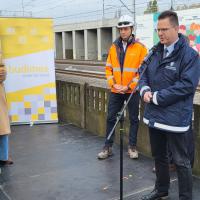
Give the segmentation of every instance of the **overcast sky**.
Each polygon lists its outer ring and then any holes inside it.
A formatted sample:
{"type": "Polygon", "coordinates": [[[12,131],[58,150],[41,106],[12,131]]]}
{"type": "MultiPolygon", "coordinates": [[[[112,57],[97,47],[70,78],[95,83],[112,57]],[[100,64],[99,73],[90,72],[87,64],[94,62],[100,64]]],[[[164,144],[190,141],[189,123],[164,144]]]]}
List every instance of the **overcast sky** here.
{"type": "MultiPolygon", "coordinates": [[[[0,14],[3,16],[21,16],[46,17],[50,17],[54,18],[55,24],[68,23],[100,19],[103,15],[103,1],[104,3],[104,18],[110,18],[115,16],[117,11],[121,10],[122,13],[132,14],[128,10],[133,10],[133,4],[134,0],[121,0],[128,8],[128,9],[118,0],[58,0],[0,0],[0,14]]],[[[173,2],[174,6],[186,4],[187,5],[194,3],[200,3],[200,0],[158,0],[158,3],[160,10],[169,9],[171,6],[171,2],[173,2]]],[[[148,0],[135,0],[136,8],[136,13],[137,15],[141,14],[147,6],[148,0]]]]}

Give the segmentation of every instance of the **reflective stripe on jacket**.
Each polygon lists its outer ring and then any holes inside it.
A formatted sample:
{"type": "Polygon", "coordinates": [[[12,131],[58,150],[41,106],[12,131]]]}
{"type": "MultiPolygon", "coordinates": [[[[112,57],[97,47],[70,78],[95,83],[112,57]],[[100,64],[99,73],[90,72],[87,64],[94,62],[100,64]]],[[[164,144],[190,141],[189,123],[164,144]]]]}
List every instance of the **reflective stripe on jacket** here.
{"type": "Polygon", "coordinates": [[[111,89],[111,91],[116,93],[115,89],[112,86],[115,84],[119,84],[124,86],[128,86],[128,88],[130,88],[127,92],[127,93],[131,93],[131,92],[135,87],[138,81],[139,76],[138,73],[138,69],[147,53],[147,49],[145,48],[143,44],[140,43],[135,41],[134,38],[130,44],[128,44],[126,49],[123,66],[122,67],[123,71],[121,70],[120,65],[120,49],[119,45],[120,39],[119,37],[112,45],[109,52],[106,64],[105,71],[108,84],[111,89]]]}

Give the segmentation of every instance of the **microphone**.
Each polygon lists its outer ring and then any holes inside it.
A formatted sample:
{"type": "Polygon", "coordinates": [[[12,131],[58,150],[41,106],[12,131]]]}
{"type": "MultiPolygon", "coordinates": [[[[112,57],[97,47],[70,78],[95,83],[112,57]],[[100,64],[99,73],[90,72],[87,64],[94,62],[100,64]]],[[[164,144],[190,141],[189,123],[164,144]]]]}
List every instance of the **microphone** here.
{"type": "Polygon", "coordinates": [[[141,76],[142,76],[144,72],[145,72],[147,67],[151,60],[150,59],[154,53],[157,48],[157,45],[154,45],[150,50],[149,52],[144,59],[138,71],[140,75],[141,76]]]}
{"type": "Polygon", "coordinates": [[[150,63],[149,62],[151,57],[154,53],[157,47],[157,45],[154,45],[150,50],[148,54],[144,59],[142,65],[150,63]]]}

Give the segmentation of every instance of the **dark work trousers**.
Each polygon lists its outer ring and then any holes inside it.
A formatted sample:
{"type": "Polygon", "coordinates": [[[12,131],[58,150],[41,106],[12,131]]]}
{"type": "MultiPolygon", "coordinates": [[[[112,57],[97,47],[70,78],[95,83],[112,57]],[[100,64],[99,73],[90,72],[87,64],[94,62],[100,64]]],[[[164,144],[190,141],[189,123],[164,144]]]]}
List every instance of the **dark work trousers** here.
{"type": "MultiPolygon", "coordinates": [[[[187,135],[187,146],[190,159],[190,163],[192,168],[193,168],[194,162],[195,150],[194,135],[192,127],[192,122],[190,128],[186,133],[187,135]]],[[[172,164],[173,164],[173,160],[172,153],[169,147],[168,146],[168,151],[169,163],[172,164]]]]}
{"type": "Polygon", "coordinates": [[[156,174],[156,180],[155,187],[158,191],[163,192],[168,192],[170,181],[168,155],[168,145],[172,154],[173,162],[176,166],[178,179],[179,193],[179,200],[192,200],[192,171],[190,161],[190,157],[188,151],[188,147],[187,149],[188,141],[187,143],[188,137],[187,132],[183,133],[172,133],[152,128],[149,128],[150,135],[150,139],[152,154],[155,160],[156,174]]]}
{"type": "MultiPolygon", "coordinates": [[[[111,93],[109,98],[108,109],[107,122],[106,133],[106,137],[105,146],[109,146],[110,147],[113,145],[114,137],[115,132],[110,139],[111,140],[107,140],[107,138],[113,127],[115,125],[117,114],[121,109],[124,103],[128,98],[131,95],[129,94],[123,94],[111,93]]],[[[130,101],[129,100],[128,108],[130,124],[129,135],[129,145],[132,146],[136,146],[137,140],[137,134],[139,123],[138,114],[139,116],[139,93],[137,92],[135,93],[134,93],[130,101]]]]}

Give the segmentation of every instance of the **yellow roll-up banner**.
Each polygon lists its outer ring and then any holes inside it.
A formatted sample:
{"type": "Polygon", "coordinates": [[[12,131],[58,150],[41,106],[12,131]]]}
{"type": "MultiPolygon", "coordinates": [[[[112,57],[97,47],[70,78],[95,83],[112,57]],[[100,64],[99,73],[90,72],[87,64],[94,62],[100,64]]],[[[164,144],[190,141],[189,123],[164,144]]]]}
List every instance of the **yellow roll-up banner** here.
{"type": "Polygon", "coordinates": [[[12,123],[31,123],[54,122],[58,121],[57,113],[56,90],[55,81],[54,47],[53,23],[52,19],[28,18],[0,18],[0,35],[3,58],[3,62],[7,69],[7,78],[5,82],[5,86],[10,118],[12,123]]]}

